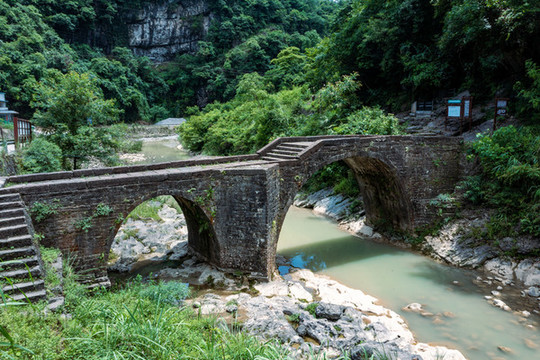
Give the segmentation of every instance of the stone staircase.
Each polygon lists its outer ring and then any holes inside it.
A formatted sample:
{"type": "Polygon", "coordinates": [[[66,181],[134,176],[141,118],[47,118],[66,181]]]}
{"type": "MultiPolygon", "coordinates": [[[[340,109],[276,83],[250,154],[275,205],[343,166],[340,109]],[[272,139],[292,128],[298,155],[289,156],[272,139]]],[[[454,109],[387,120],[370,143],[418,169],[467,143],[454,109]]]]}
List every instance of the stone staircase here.
{"type": "Polygon", "coordinates": [[[299,154],[313,144],[312,142],[284,142],[271,149],[262,156],[262,159],[268,161],[281,161],[294,160],[298,159],[299,154]]]}
{"type": "Polygon", "coordinates": [[[11,301],[24,301],[29,300],[33,302],[47,298],[42,277],[44,273],[40,261],[40,253],[33,241],[32,236],[33,232],[31,223],[19,194],[0,195],[0,279],[3,294],[11,301]]]}

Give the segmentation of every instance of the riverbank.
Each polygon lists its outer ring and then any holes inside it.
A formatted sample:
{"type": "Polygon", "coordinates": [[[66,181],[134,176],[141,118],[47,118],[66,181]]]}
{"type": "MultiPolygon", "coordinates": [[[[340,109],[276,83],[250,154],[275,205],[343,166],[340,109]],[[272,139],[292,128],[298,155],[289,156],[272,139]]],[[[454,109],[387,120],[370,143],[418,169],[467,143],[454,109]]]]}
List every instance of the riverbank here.
{"type": "Polygon", "coordinates": [[[395,359],[410,359],[417,355],[424,359],[438,359],[444,353],[444,359],[465,359],[458,351],[439,346],[431,346],[416,342],[405,321],[396,313],[379,305],[377,299],[341,284],[325,276],[315,274],[308,270],[299,269],[268,283],[253,283],[241,274],[228,274],[220,272],[189,254],[187,247],[187,232],[183,216],[167,204],[160,204],[157,213],[161,221],[128,219],[119,231],[112,248],[114,255],[110,270],[145,274],[154,279],[185,281],[199,289],[199,295],[188,302],[203,315],[217,315],[232,323],[240,322],[244,330],[264,338],[277,338],[288,346],[294,358],[312,358],[316,355],[334,359],[347,353],[350,359],[359,359],[366,355],[381,359],[385,353],[395,359]]]}
{"type": "MultiPolygon", "coordinates": [[[[533,312],[540,315],[540,258],[536,257],[520,258],[540,248],[539,239],[525,238],[507,238],[495,243],[498,247],[488,244],[479,237],[488,222],[488,217],[485,211],[469,211],[462,213],[461,218],[451,220],[445,224],[436,236],[426,236],[424,242],[415,249],[436,260],[458,267],[479,270],[484,274],[477,276],[476,284],[486,292],[485,299],[493,305],[507,311],[515,311],[522,314],[533,312]],[[507,255],[510,251],[517,256],[513,257],[507,255]]],[[[415,248],[411,244],[382,236],[365,223],[364,211],[354,213],[350,210],[355,201],[333,193],[333,189],[324,189],[314,193],[299,195],[295,202],[296,206],[313,209],[314,213],[328,217],[337,222],[341,228],[356,236],[367,237],[375,241],[390,243],[393,245],[410,249],[415,248]]]]}

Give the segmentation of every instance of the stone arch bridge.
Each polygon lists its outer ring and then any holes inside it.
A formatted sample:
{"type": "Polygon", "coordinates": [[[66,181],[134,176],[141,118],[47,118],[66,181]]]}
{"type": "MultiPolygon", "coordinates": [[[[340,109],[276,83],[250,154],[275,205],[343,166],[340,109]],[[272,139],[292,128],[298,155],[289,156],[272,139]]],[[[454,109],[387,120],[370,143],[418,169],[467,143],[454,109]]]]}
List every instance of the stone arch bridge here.
{"type": "Polygon", "coordinates": [[[274,272],[276,247],[280,231],[287,212],[300,188],[318,170],[331,163],[342,160],[353,170],[363,196],[368,221],[373,224],[385,223],[397,229],[413,232],[417,227],[431,223],[437,216],[429,204],[438,194],[452,192],[461,175],[462,143],[458,138],[405,136],[323,136],[312,137],[278,138],[255,154],[239,156],[211,158],[147,165],[107,168],[17,176],[6,179],[7,187],[0,189],[0,198],[18,194],[28,209],[45,205],[57,209],[43,219],[33,219],[34,231],[43,235],[42,244],[74,255],[80,270],[86,270],[88,283],[103,283],[107,281],[106,265],[111,244],[124,218],[139,204],[160,195],[171,195],[177,200],[184,213],[188,227],[189,248],[209,262],[224,270],[241,270],[256,277],[269,278],[274,272]]]}

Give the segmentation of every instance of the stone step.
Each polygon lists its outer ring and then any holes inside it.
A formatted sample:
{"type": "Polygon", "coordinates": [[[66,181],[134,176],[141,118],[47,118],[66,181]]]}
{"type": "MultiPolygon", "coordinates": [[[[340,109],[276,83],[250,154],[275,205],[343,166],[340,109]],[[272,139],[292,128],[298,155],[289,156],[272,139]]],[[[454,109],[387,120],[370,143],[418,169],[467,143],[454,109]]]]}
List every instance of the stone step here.
{"type": "Polygon", "coordinates": [[[262,159],[268,161],[282,161],[285,159],[271,157],[269,156],[263,156],[262,159]]]}
{"type": "Polygon", "coordinates": [[[9,226],[5,226],[0,228],[0,239],[7,239],[11,237],[27,235],[29,234],[28,228],[26,224],[22,224],[22,225],[9,226]]]}
{"type": "Polygon", "coordinates": [[[18,269],[23,269],[27,270],[27,269],[37,265],[39,264],[37,256],[33,256],[29,257],[20,259],[4,261],[0,262],[0,271],[10,271],[18,269]]]}
{"type": "Polygon", "coordinates": [[[293,160],[297,158],[293,156],[280,154],[273,151],[271,151],[265,156],[287,160],[293,160]]]}
{"type": "Polygon", "coordinates": [[[272,150],[273,151],[286,151],[296,155],[302,152],[305,149],[293,148],[279,146],[272,150]]]}
{"type": "Polygon", "coordinates": [[[34,291],[23,294],[20,294],[11,296],[11,300],[14,301],[20,302],[24,302],[28,300],[31,302],[36,302],[43,299],[46,299],[47,295],[46,291],[44,290],[37,290],[39,291],[34,291]]]}
{"type": "Polygon", "coordinates": [[[0,205],[0,209],[3,210],[15,209],[22,208],[23,206],[22,202],[18,201],[13,202],[9,201],[10,202],[1,202],[0,205]]]}
{"type": "Polygon", "coordinates": [[[6,261],[25,257],[29,257],[35,255],[36,252],[34,247],[30,246],[26,247],[4,250],[0,250],[0,261],[6,261]]]}
{"type": "Polygon", "coordinates": [[[281,144],[276,147],[277,150],[292,151],[290,152],[298,153],[304,150],[306,147],[297,146],[293,146],[285,145],[281,144]]]}
{"type": "Polygon", "coordinates": [[[18,194],[2,194],[4,195],[0,195],[0,203],[9,202],[20,202],[21,200],[20,195],[18,194]]]}
{"type": "Polygon", "coordinates": [[[283,150],[278,147],[278,148],[275,149],[271,151],[271,153],[282,154],[282,155],[286,155],[290,156],[295,157],[297,156],[299,152],[290,150],[283,150]]]}
{"type": "Polygon", "coordinates": [[[283,143],[279,145],[278,146],[291,148],[303,150],[308,147],[311,145],[309,145],[300,143],[286,142],[288,143],[283,143]]]}
{"type": "Polygon", "coordinates": [[[109,279],[107,278],[103,279],[105,280],[96,279],[96,282],[93,283],[87,286],[87,289],[90,290],[97,288],[109,288],[111,287],[111,283],[109,279]]]}
{"type": "Polygon", "coordinates": [[[17,217],[24,216],[24,209],[22,208],[18,208],[16,209],[0,210],[0,218],[13,217],[17,217]]]}
{"type": "Polygon", "coordinates": [[[3,293],[8,294],[14,294],[27,293],[44,289],[45,285],[43,280],[39,279],[32,282],[26,282],[5,286],[2,289],[3,293]]]}
{"type": "Polygon", "coordinates": [[[18,279],[22,279],[29,278],[31,273],[32,278],[36,279],[40,277],[41,275],[41,270],[39,266],[35,266],[29,270],[25,268],[26,269],[20,269],[8,271],[0,272],[0,278],[18,279]]]}
{"type": "Polygon", "coordinates": [[[32,237],[29,235],[24,235],[20,236],[10,237],[6,239],[0,239],[0,249],[11,250],[18,248],[32,246],[33,244],[32,237]]]}
{"type": "Polygon", "coordinates": [[[23,216],[18,216],[20,217],[10,217],[0,218],[0,227],[11,226],[25,224],[26,220],[27,219],[23,216]]]}

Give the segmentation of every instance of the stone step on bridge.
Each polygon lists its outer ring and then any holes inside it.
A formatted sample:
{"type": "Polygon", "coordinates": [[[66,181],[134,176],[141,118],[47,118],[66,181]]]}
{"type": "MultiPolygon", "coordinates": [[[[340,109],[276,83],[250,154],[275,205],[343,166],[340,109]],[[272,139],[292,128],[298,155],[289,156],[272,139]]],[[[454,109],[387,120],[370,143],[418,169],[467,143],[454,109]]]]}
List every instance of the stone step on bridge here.
{"type": "Polygon", "coordinates": [[[39,249],[33,238],[34,233],[31,220],[18,193],[0,194],[0,287],[2,296],[11,301],[30,301],[34,302],[46,298],[47,294],[44,288],[44,270],[39,249]]]}
{"type": "Polygon", "coordinates": [[[458,138],[402,136],[321,136],[311,137],[278,138],[254,154],[239,156],[210,158],[157,164],[95,169],[9,177],[4,188],[0,189],[0,195],[19,194],[34,218],[35,232],[42,235],[42,245],[58,248],[76,260],[76,266],[87,282],[107,284],[107,262],[111,245],[118,230],[126,216],[141,203],[161,195],[172,195],[181,207],[187,221],[189,247],[207,261],[224,270],[242,271],[254,277],[270,278],[275,270],[275,254],[280,231],[287,212],[300,188],[320,169],[334,162],[343,161],[353,170],[363,197],[368,222],[375,225],[386,225],[402,231],[414,232],[416,228],[431,223],[436,217],[436,211],[428,204],[440,194],[452,192],[462,173],[462,143],[458,138]],[[51,209],[47,216],[36,221],[36,211],[45,207],[51,209]]]}

